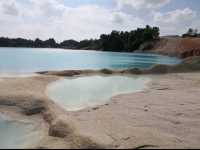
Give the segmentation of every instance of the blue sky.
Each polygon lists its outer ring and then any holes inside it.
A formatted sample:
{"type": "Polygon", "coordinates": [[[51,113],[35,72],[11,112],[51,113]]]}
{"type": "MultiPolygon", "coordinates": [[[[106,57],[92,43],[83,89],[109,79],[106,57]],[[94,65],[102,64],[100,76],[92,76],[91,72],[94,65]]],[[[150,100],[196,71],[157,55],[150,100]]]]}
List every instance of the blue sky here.
{"type": "Polygon", "coordinates": [[[65,5],[71,6],[72,7],[76,7],[82,5],[90,5],[95,4],[96,5],[100,5],[104,7],[113,7],[114,3],[114,1],[110,0],[65,0],[65,5]]]}
{"type": "Polygon", "coordinates": [[[200,0],[0,0],[0,22],[1,26],[0,31],[0,36],[15,37],[20,37],[34,39],[38,37],[42,39],[53,38],[57,39],[57,41],[61,41],[65,39],[72,39],[81,40],[87,38],[98,38],[101,33],[109,33],[113,30],[132,30],[138,27],[143,27],[147,24],[160,27],[161,35],[180,34],[186,32],[189,27],[200,29],[200,0]]]}
{"type": "Polygon", "coordinates": [[[178,8],[180,9],[184,9],[184,8],[188,7],[196,11],[199,11],[200,9],[200,1],[198,0],[173,0],[172,2],[161,9],[161,11],[169,11],[174,10],[178,8]]]}
{"type": "MultiPolygon", "coordinates": [[[[163,11],[168,11],[179,8],[184,8],[189,6],[194,9],[197,10],[199,10],[200,8],[200,1],[198,0],[172,0],[170,4],[165,6],[165,7],[160,10],[163,11]]],[[[111,0],[65,0],[65,5],[71,6],[72,7],[76,7],[82,5],[95,4],[100,5],[104,7],[114,7],[115,3],[115,1],[111,0]]]]}

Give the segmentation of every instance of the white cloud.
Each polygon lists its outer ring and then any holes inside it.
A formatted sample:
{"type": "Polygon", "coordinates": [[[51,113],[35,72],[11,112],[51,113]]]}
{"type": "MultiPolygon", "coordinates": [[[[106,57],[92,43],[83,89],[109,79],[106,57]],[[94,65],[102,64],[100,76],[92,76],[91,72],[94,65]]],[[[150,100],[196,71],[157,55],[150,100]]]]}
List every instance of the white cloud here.
{"type": "Polygon", "coordinates": [[[30,0],[30,5],[32,5],[33,6],[32,11],[36,13],[38,15],[43,15],[48,17],[57,16],[61,16],[65,9],[64,3],[63,5],[62,1],[56,0],[30,0]]]}
{"type": "Polygon", "coordinates": [[[5,15],[17,16],[19,13],[18,9],[14,0],[6,0],[8,1],[2,0],[0,4],[0,9],[1,13],[3,13],[5,15]]]}
{"type": "Polygon", "coordinates": [[[93,37],[97,38],[100,34],[104,33],[108,33],[112,31],[113,30],[130,30],[136,28],[138,24],[139,25],[143,24],[142,20],[138,18],[133,18],[129,15],[124,13],[106,9],[98,6],[92,5],[86,5],[88,6],[83,6],[75,8],[66,8],[66,10],[62,20],[58,21],[61,26],[63,31],[65,30],[67,36],[70,37],[75,37],[76,39],[85,38],[89,38],[93,37]]]}
{"type": "Polygon", "coordinates": [[[190,8],[186,8],[182,10],[178,9],[170,12],[164,13],[159,13],[161,12],[155,13],[154,17],[154,21],[167,24],[176,24],[181,23],[192,20],[196,15],[196,13],[192,10],[190,8]]]}
{"type": "Polygon", "coordinates": [[[68,7],[60,0],[41,0],[43,1],[35,0],[30,0],[25,4],[20,4],[20,16],[11,18],[12,17],[1,17],[0,22],[3,22],[2,26],[0,29],[0,36],[19,37],[30,38],[32,39],[38,37],[44,39],[51,37],[53,37],[59,41],[72,38],[79,40],[87,38],[98,38],[100,34],[104,33],[108,33],[114,30],[131,30],[139,26],[143,25],[143,21],[137,17],[121,12],[117,11],[113,9],[108,9],[95,5],[86,5],[73,8],[72,7],[68,7]]]}
{"type": "Polygon", "coordinates": [[[191,8],[186,8],[182,10],[178,9],[170,12],[162,13],[157,9],[169,3],[171,0],[115,0],[119,4],[123,6],[128,5],[136,9],[137,13],[129,12],[123,10],[125,9],[107,8],[102,6],[96,5],[80,5],[76,7],[70,7],[65,4],[63,0],[0,0],[0,22],[1,26],[0,31],[0,36],[16,37],[20,37],[33,39],[38,37],[42,39],[46,39],[52,37],[60,41],[73,38],[74,39],[79,40],[87,38],[98,38],[100,34],[104,33],[108,33],[114,30],[132,30],[138,27],[146,26],[144,25],[148,24],[158,26],[161,28],[162,33],[167,34],[185,32],[186,28],[190,27],[193,25],[199,27],[200,22],[198,21],[194,22],[195,18],[197,20],[196,14],[191,8]],[[151,12],[153,12],[152,16],[150,12],[147,16],[141,8],[146,8],[147,10],[151,8],[151,12]]]}
{"type": "Polygon", "coordinates": [[[161,27],[164,31],[165,32],[169,34],[173,32],[174,33],[182,33],[188,29],[192,24],[196,17],[196,12],[190,9],[191,8],[186,8],[184,9],[179,9],[172,11],[164,13],[159,12],[155,12],[154,15],[154,21],[156,24],[157,25],[161,27]]]}
{"type": "Polygon", "coordinates": [[[125,6],[131,7],[135,9],[153,9],[160,8],[164,6],[169,3],[170,3],[171,0],[115,0],[117,3],[119,8],[123,8],[124,6],[127,7],[125,6]]]}

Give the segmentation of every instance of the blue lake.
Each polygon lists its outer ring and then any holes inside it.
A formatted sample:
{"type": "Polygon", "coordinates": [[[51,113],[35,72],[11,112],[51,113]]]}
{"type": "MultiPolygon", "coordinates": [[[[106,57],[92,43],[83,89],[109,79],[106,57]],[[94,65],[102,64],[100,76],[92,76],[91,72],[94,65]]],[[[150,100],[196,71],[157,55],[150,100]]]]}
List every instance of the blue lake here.
{"type": "Polygon", "coordinates": [[[172,65],[176,64],[180,62],[180,60],[176,58],[159,55],[143,53],[127,53],[105,52],[90,51],[72,50],[53,49],[25,48],[0,48],[0,73],[31,73],[39,71],[56,70],[64,70],[75,69],[73,70],[82,69],[101,69],[105,68],[110,69],[116,69],[139,68],[148,68],[155,64],[167,64],[172,65]]]}

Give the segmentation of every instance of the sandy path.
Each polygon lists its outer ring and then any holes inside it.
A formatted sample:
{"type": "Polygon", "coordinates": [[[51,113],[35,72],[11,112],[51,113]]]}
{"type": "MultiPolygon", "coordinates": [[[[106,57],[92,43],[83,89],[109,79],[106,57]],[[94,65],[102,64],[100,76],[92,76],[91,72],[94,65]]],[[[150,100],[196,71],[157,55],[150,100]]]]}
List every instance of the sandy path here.
{"type": "Polygon", "coordinates": [[[50,83],[60,78],[53,76],[41,76],[22,78],[3,78],[0,85],[0,105],[5,109],[15,107],[19,108],[19,112],[24,111],[27,113],[34,112],[31,106],[44,105],[46,112],[34,114],[28,117],[38,117],[43,118],[48,122],[50,127],[58,120],[62,120],[67,125],[55,126],[57,132],[68,133],[62,138],[58,138],[47,136],[47,138],[37,146],[52,148],[77,148],[92,147],[91,144],[97,143],[104,146],[114,148],[134,148],[139,146],[152,145],[156,148],[199,148],[200,134],[200,103],[199,99],[200,95],[200,73],[189,73],[185,74],[152,75],[153,81],[149,86],[149,88],[141,92],[113,97],[109,104],[76,112],[67,112],[63,110],[57,105],[53,103],[45,94],[46,86],[50,83]],[[67,126],[68,125],[73,126],[73,130],[67,126]],[[15,101],[14,106],[10,105],[15,101]]]}

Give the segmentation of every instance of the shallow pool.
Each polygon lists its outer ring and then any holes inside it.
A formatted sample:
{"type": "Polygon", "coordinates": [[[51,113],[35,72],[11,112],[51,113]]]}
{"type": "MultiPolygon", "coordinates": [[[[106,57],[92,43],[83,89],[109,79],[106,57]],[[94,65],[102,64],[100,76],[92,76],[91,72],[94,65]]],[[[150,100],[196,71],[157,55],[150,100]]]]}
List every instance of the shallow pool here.
{"type": "Polygon", "coordinates": [[[135,92],[142,90],[146,87],[146,83],[147,83],[151,80],[149,77],[139,76],[91,76],[87,77],[81,77],[73,79],[66,79],[58,81],[49,85],[47,92],[48,96],[54,101],[59,104],[67,110],[70,111],[75,111],[83,109],[89,107],[95,107],[93,106],[104,104],[110,100],[110,98],[116,95],[128,93],[135,92]]]}
{"type": "Polygon", "coordinates": [[[38,133],[35,130],[34,126],[28,123],[18,121],[14,121],[8,116],[0,114],[0,149],[8,149],[12,148],[17,149],[25,148],[28,146],[30,146],[39,139],[38,133]]]}

